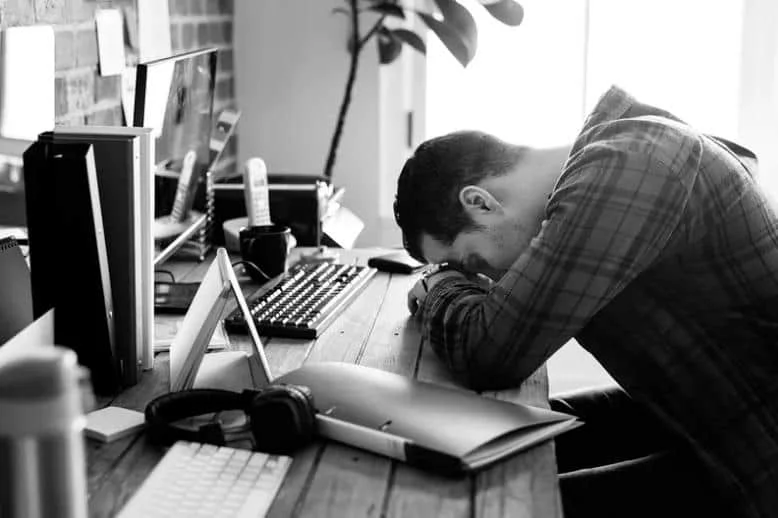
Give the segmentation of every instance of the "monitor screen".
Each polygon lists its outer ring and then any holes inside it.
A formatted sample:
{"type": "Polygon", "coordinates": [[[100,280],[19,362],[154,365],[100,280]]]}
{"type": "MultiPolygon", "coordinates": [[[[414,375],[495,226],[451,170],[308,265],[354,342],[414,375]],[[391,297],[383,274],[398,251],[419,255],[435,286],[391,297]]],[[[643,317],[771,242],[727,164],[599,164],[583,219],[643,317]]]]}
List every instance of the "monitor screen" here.
{"type": "Polygon", "coordinates": [[[212,121],[217,54],[217,49],[209,48],[184,53],[139,64],[137,68],[133,126],[152,128],[156,138],[155,160],[157,165],[173,171],[179,171],[184,157],[189,150],[196,150],[196,162],[193,171],[193,178],[199,178],[209,167],[209,145],[212,121]]]}

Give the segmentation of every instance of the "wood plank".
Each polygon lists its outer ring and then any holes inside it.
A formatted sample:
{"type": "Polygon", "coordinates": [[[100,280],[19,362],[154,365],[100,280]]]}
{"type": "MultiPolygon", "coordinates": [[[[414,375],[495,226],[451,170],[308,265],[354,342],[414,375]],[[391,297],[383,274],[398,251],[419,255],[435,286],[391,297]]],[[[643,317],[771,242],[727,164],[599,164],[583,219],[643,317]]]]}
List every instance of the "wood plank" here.
{"type": "Polygon", "coordinates": [[[388,285],[377,316],[374,321],[371,332],[356,363],[413,377],[415,373],[421,339],[418,326],[409,326],[410,315],[407,308],[407,293],[419,276],[379,273],[378,275],[391,279],[388,285]]]}
{"type": "Polygon", "coordinates": [[[354,363],[360,358],[365,344],[372,333],[374,324],[382,307],[384,297],[390,282],[390,276],[386,274],[377,274],[354,301],[343,312],[317,340],[305,362],[338,361],[354,363]]]}
{"type": "MultiPolygon", "coordinates": [[[[92,440],[87,440],[88,478],[88,492],[91,501],[95,501],[95,508],[105,509],[106,505],[101,502],[105,499],[112,500],[115,496],[112,487],[119,483],[126,484],[131,495],[138,487],[130,483],[138,466],[154,466],[160,458],[161,451],[147,446],[144,435],[140,432],[111,443],[102,443],[92,440]]],[[[155,370],[142,373],[141,382],[118,395],[113,401],[113,405],[143,412],[147,403],[155,397],[169,391],[169,375],[168,354],[157,355],[155,370]]]]}
{"type": "Polygon", "coordinates": [[[451,478],[423,471],[405,464],[397,463],[387,508],[386,516],[399,518],[412,517],[424,518],[432,516],[442,518],[471,517],[471,482],[469,477],[457,478],[451,478]]]}
{"type": "Polygon", "coordinates": [[[475,516],[487,518],[498,517],[510,518],[519,517],[562,517],[562,511],[559,499],[556,465],[553,449],[553,441],[548,441],[484,471],[476,476],[475,516]]]}
{"type": "MultiPolygon", "coordinates": [[[[550,440],[514,457],[510,460],[499,464],[477,476],[476,507],[478,516],[490,517],[543,516],[562,516],[562,510],[559,498],[557,473],[553,440],[550,440]]],[[[549,388],[546,366],[544,363],[517,388],[493,392],[484,392],[485,396],[547,408],[549,388]]]]}
{"type": "MultiPolygon", "coordinates": [[[[404,375],[413,378],[417,371],[422,343],[419,325],[414,321],[407,308],[407,294],[420,275],[397,275],[392,275],[392,280],[382,305],[381,310],[359,363],[404,375]]],[[[387,516],[449,517],[470,516],[470,496],[472,484],[468,477],[445,477],[401,462],[390,461],[394,472],[389,480],[389,491],[385,502],[387,516]]]]}
{"type": "Polygon", "coordinates": [[[133,444],[121,458],[114,469],[104,481],[99,492],[90,496],[89,501],[90,517],[114,517],[136,491],[159,461],[164,453],[165,449],[150,443],[144,434],[143,436],[137,437],[133,444]]]}
{"type": "Polygon", "coordinates": [[[391,462],[377,455],[334,442],[329,442],[324,449],[321,460],[318,465],[302,500],[296,510],[295,516],[306,517],[330,517],[334,518],[347,517],[379,516],[391,468],[391,462]]]}

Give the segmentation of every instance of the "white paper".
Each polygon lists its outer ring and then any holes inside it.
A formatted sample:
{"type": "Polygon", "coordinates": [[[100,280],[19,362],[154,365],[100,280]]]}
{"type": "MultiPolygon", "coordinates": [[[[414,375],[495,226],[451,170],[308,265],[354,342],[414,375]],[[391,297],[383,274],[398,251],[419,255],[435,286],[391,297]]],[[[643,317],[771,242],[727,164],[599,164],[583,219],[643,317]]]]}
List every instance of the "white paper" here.
{"type": "MultiPolygon", "coordinates": [[[[155,321],[154,330],[154,352],[168,351],[183,323],[183,317],[176,315],[156,314],[154,317],[155,321]]],[[[230,346],[230,341],[222,321],[215,328],[208,346],[208,351],[225,349],[230,346]]]]}
{"type": "Polygon", "coordinates": [[[53,27],[46,25],[8,27],[2,31],[0,39],[0,136],[32,141],[36,139],[39,133],[53,129],[55,122],[55,48],[53,27]]]}
{"type": "Polygon", "coordinates": [[[121,74],[125,66],[125,53],[123,23],[122,12],[118,9],[101,9],[96,12],[95,16],[97,35],[99,66],[101,76],[109,76],[121,74]]]}
{"type": "Polygon", "coordinates": [[[136,82],[137,67],[125,67],[122,72],[121,91],[121,99],[126,123],[129,127],[134,125],[134,106],[136,82]]]}
{"type": "Polygon", "coordinates": [[[152,0],[137,0],[139,63],[170,56],[172,52],[169,9],[168,1],[152,0]]]}
{"type": "Polygon", "coordinates": [[[48,347],[55,344],[54,337],[54,310],[51,309],[20,331],[12,338],[0,347],[0,363],[5,363],[8,359],[12,359],[24,354],[32,348],[44,347],[48,347]]]}

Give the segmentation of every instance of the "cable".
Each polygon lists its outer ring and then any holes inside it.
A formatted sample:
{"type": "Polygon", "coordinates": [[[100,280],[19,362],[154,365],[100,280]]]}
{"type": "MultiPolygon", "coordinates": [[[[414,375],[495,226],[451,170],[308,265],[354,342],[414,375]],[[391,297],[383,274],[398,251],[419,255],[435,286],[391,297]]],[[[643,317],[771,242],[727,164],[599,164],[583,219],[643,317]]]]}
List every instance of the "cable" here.
{"type": "Polygon", "coordinates": [[[253,262],[245,260],[240,260],[232,263],[233,270],[237,266],[241,265],[248,266],[265,278],[266,280],[270,280],[271,278],[255,264],[253,262]]]}

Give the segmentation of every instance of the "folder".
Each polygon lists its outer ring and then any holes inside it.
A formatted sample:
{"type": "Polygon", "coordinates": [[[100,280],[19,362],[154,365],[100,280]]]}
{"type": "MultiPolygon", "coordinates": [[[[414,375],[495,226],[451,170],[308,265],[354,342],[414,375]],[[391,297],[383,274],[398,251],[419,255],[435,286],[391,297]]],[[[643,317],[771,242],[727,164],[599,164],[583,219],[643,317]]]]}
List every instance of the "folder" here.
{"type": "Polygon", "coordinates": [[[50,310],[55,309],[54,335],[56,344],[74,349],[81,364],[90,370],[95,393],[113,394],[120,386],[116,345],[114,337],[113,299],[94,155],[91,145],[80,143],[54,143],[43,133],[23,154],[33,310],[34,319],[40,318],[50,310]]]}
{"type": "Polygon", "coordinates": [[[136,384],[139,378],[140,365],[138,351],[143,349],[143,292],[142,281],[143,277],[142,236],[140,220],[141,206],[140,139],[134,135],[118,135],[97,131],[87,134],[69,133],[63,128],[51,132],[49,137],[55,142],[80,142],[93,145],[94,155],[106,242],[113,300],[116,348],[123,384],[129,386],[136,384]]]}
{"type": "Polygon", "coordinates": [[[87,136],[94,135],[137,136],[140,144],[139,157],[139,212],[134,219],[134,225],[139,226],[140,250],[138,259],[140,263],[140,295],[138,311],[140,315],[138,319],[140,336],[138,340],[137,357],[141,363],[142,369],[149,370],[153,368],[154,352],[154,266],[155,246],[153,228],[154,211],[155,141],[151,128],[115,126],[69,126],[55,129],[55,134],[61,136],[72,135],[87,136]]]}
{"type": "Polygon", "coordinates": [[[581,425],[575,416],[542,408],[490,398],[462,389],[442,386],[374,368],[342,362],[308,363],[279,377],[275,382],[308,386],[313,394],[318,412],[317,421],[318,433],[325,437],[447,475],[459,475],[480,470],[581,425]]]}

